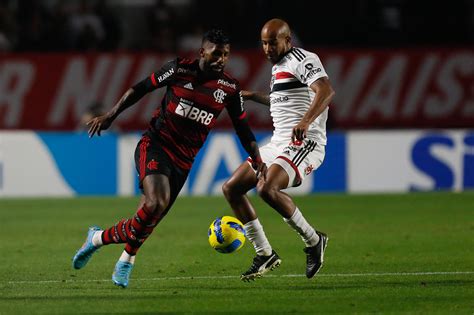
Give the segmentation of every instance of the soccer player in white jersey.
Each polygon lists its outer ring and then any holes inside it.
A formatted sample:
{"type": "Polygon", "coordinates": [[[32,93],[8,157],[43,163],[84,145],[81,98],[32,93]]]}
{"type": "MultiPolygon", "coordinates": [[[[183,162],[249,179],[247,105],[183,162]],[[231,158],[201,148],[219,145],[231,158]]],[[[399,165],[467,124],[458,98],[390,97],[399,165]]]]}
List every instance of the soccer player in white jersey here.
{"type": "Polygon", "coordinates": [[[274,126],[274,132],[270,143],[260,148],[261,157],[269,168],[266,176],[258,178],[251,166],[250,158],[240,166],[226,182],[222,189],[235,214],[244,224],[247,237],[254,247],[257,254],[248,270],[241,275],[241,279],[245,281],[252,280],[279,266],[282,261],[270,244],[255,211],[246,194],[251,189],[256,187],[259,196],[282,216],[284,221],[300,235],[305,244],[306,262],[306,276],[311,279],[321,268],[328,237],[324,233],[316,231],[306,220],[290,196],[281,190],[300,185],[305,177],[320,166],[325,156],[326,134],[326,122],[328,114],[328,105],[335,95],[321,61],[315,53],[291,46],[291,35],[289,26],[284,20],[272,19],[265,24],[261,31],[261,41],[264,53],[273,65],[270,94],[259,92],[243,91],[243,97],[269,106],[274,126]]]}

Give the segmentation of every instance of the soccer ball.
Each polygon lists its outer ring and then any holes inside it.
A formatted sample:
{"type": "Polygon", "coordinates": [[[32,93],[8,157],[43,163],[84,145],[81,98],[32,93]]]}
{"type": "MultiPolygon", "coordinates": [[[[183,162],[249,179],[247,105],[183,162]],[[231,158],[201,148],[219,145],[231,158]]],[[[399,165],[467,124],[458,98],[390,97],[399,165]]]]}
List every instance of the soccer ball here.
{"type": "Polygon", "coordinates": [[[221,253],[230,253],[234,252],[238,250],[244,245],[245,239],[245,232],[242,224],[237,218],[230,216],[223,216],[215,219],[211,224],[208,231],[208,239],[210,244],[212,248],[221,253]]]}

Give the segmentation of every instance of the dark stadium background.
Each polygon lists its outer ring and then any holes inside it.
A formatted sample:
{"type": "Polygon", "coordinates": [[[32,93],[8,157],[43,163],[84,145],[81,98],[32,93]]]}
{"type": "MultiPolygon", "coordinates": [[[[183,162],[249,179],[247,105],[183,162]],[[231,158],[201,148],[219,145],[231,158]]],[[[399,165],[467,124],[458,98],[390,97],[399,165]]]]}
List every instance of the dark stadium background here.
{"type": "MultiPolygon", "coordinates": [[[[197,314],[473,314],[474,306],[474,68],[474,0],[431,1],[401,0],[302,0],[286,1],[264,0],[111,0],[107,1],[41,0],[0,0],[0,254],[0,314],[197,314]],[[271,242],[284,262],[278,269],[255,282],[245,283],[238,279],[255,254],[249,241],[236,254],[221,255],[208,246],[208,225],[218,216],[233,214],[221,191],[223,183],[247,156],[225,116],[220,117],[219,130],[213,131],[199,154],[188,179],[170,214],[161,222],[139,252],[129,288],[120,291],[109,279],[122,246],[102,248],[85,269],[76,272],[71,265],[71,258],[82,243],[88,226],[106,227],[135,213],[139,192],[133,154],[141,134],[164,92],[151,93],[115,121],[112,132],[89,139],[83,122],[113,106],[126,89],[177,55],[196,57],[203,30],[216,25],[229,31],[233,45],[227,70],[247,89],[269,90],[271,66],[262,53],[258,37],[263,23],[274,16],[287,20],[293,30],[294,45],[317,52],[337,93],[329,109],[327,153],[323,165],[290,194],[309,222],[331,237],[322,269],[316,278],[306,280],[303,242],[256,193],[249,196],[271,242]]],[[[260,145],[270,138],[272,126],[268,107],[246,102],[249,119],[260,145]]]]}
{"type": "Polygon", "coordinates": [[[448,5],[444,2],[399,0],[311,1],[276,1],[264,0],[248,1],[230,0],[226,1],[204,0],[112,0],[69,1],[51,0],[1,0],[0,5],[0,32],[2,40],[2,51],[20,52],[105,51],[125,50],[129,51],[152,50],[159,52],[179,52],[187,38],[217,24],[226,29],[231,35],[234,48],[253,48],[258,46],[258,31],[265,21],[273,17],[281,17],[289,22],[301,42],[306,46],[317,46],[346,48],[355,47],[398,47],[430,45],[445,46],[472,45],[474,40],[474,0],[451,1],[448,5]],[[91,27],[77,27],[76,22],[86,15],[91,27]]]}
{"type": "MultiPolygon", "coordinates": [[[[87,69],[91,71],[96,61],[104,55],[115,59],[127,54],[134,60],[131,69],[150,56],[157,56],[159,60],[149,72],[174,55],[196,56],[203,30],[216,26],[226,29],[232,38],[232,56],[243,54],[249,73],[240,78],[243,88],[265,88],[270,77],[263,74],[256,85],[253,79],[258,74],[251,72],[259,66],[268,66],[259,48],[259,31],[265,21],[277,16],[288,21],[293,31],[294,45],[318,52],[326,67],[331,66],[332,57],[341,56],[346,74],[352,66],[369,54],[374,65],[369,72],[361,89],[371,91],[379,78],[379,71],[389,70],[386,63],[402,54],[407,61],[400,89],[396,91],[395,108],[387,113],[382,109],[373,109],[361,115],[358,110],[363,106],[364,95],[347,95],[350,82],[343,86],[339,74],[331,77],[337,93],[333,103],[329,124],[330,129],[369,128],[464,128],[474,125],[473,94],[474,0],[443,2],[399,0],[317,1],[279,1],[259,0],[255,1],[155,0],[78,1],[0,0],[0,65],[6,65],[19,59],[31,61],[36,78],[30,85],[31,92],[24,97],[20,110],[17,105],[9,104],[6,96],[0,100],[0,129],[64,130],[80,128],[81,121],[88,112],[110,108],[120,95],[105,99],[104,94],[92,99],[72,100],[64,115],[52,119],[46,112],[59,110],[50,108],[54,92],[63,84],[66,65],[79,56],[87,60],[87,69]],[[426,73],[428,82],[414,109],[404,109],[410,90],[420,78],[418,71],[426,73]],[[442,71],[444,63],[450,69],[458,91],[442,86],[442,71]],[[433,95],[450,104],[431,115],[423,103],[430,103],[433,95]],[[431,72],[427,70],[425,62],[433,53],[436,60],[431,72]],[[49,82],[38,80],[38,76],[49,76],[49,82]]],[[[256,114],[250,116],[253,127],[259,129],[271,129],[271,122],[266,110],[250,104],[248,109],[256,114]]],[[[116,123],[123,130],[140,130],[147,126],[145,116],[116,123]]],[[[7,77],[7,71],[4,67],[3,92],[21,81],[21,77],[7,77]]],[[[122,93],[139,78],[129,74],[117,90],[122,93]]],[[[224,115],[219,126],[226,129],[230,126],[224,115]]],[[[143,106],[152,109],[159,99],[143,106]]]]}

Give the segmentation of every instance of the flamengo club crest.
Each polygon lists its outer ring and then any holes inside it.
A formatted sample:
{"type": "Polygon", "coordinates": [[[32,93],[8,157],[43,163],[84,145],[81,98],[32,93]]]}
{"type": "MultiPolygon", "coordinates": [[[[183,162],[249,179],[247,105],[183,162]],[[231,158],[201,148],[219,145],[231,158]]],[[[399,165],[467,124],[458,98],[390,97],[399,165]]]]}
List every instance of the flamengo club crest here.
{"type": "Polygon", "coordinates": [[[215,97],[215,101],[218,103],[223,103],[224,98],[227,94],[222,89],[218,89],[214,91],[213,96],[215,97]]]}

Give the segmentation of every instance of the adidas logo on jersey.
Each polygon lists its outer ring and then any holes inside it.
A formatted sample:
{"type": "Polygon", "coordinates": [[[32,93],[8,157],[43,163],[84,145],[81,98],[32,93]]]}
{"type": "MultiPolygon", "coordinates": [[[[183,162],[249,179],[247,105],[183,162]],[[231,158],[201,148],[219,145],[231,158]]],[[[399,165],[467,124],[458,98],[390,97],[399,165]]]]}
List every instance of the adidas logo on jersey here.
{"type": "Polygon", "coordinates": [[[185,88],[189,90],[193,90],[193,86],[191,82],[190,82],[186,84],[185,83],[184,88],[185,88]]]}
{"type": "Polygon", "coordinates": [[[175,111],[176,114],[187,118],[203,124],[207,126],[211,123],[214,116],[214,114],[198,108],[191,106],[192,102],[184,99],[180,99],[180,101],[175,111]]]}

